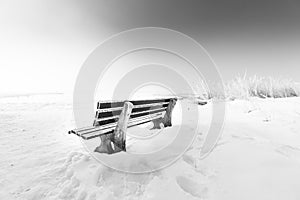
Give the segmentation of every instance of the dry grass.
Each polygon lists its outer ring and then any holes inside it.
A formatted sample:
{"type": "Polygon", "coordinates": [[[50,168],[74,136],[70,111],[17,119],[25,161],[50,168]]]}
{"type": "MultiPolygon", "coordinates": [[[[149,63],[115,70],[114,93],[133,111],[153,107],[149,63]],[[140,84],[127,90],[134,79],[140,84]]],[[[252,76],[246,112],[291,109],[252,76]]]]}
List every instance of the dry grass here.
{"type": "Polygon", "coordinates": [[[220,90],[221,86],[216,84],[211,91],[206,91],[205,98],[209,99],[213,98],[220,99],[228,99],[232,100],[237,99],[249,99],[250,97],[269,98],[278,98],[295,97],[300,96],[300,84],[293,81],[289,79],[276,79],[269,77],[259,77],[255,76],[247,78],[245,77],[238,77],[228,82],[224,86],[224,91],[220,90]]]}

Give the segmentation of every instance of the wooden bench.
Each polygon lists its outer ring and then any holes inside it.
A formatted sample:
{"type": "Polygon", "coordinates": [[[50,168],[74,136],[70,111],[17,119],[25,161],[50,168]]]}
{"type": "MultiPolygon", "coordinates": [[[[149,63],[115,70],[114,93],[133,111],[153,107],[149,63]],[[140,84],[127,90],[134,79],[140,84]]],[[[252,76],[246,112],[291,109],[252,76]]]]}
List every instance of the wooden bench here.
{"type": "Polygon", "coordinates": [[[122,151],[126,151],[126,132],[127,128],[150,122],[152,121],[154,125],[153,129],[160,128],[161,123],[166,127],[172,126],[172,111],[176,104],[177,98],[162,98],[160,99],[145,100],[125,101],[101,101],[97,103],[97,108],[94,121],[92,126],[76,129],[69,131],[69,134],[73,133],[86,140],[92,139],[98,137],[101,139],[101,144],[94,150],[97,152],[110,154],[122,151]]]}

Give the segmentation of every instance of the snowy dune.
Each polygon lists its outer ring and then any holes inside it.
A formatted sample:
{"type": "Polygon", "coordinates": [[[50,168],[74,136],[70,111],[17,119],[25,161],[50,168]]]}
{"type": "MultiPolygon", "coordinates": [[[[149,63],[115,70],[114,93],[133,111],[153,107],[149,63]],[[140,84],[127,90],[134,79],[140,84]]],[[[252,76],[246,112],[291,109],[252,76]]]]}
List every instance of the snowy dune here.
{"type": "MultiPolygon", "coordinates": [[[[89,155],[76,135],[68,135],[67,131],[75,126],[73,118],[71,98],[63,95],[49,95],[0,98],[0,109],[0,199],[78,199],[82,200],[105,199],[180,199],[211,199],[226,200],[265,199],[279,200],[283,199],[296,200],[300,199],[300,98],[264,99],[253,98],[249,100],[237,100],[228,102],[226,117],[223,134],[214,151],[204,160],[199,160],[199,153],[205,134],[208,129],[211,115],[211,104],[204,106],[199,106],[201,116],[199,132],[193,144],[182,157],[172,165],[159,171],[145,174],[128,174],[119,172],[101,165],[89,155]]],[[[177,126],[159,132],[157,141],[163,141],[177,126]]],[[[129,139],[129,150],[138,151],[144,146],[129,139]]],[[[149,135],[154,133],[144,131],[149,135]]]]}

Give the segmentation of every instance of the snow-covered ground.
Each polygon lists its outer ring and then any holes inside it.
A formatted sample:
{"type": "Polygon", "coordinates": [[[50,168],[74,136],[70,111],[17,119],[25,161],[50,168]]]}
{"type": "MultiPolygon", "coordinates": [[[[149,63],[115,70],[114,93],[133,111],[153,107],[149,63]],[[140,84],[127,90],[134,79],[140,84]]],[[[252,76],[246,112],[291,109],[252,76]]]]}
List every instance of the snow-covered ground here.
{"type": "MultiPolygon", "coordinates": [[[[67,131],[75,127],[72,110],[71,98],[58,94],[51,95],[35,95],[0,98],[0,199],[54,199],[78,199],[82,200],[113,199],[200,199],[237,200],[258,199],[265,200],[300,199],[300,98],[266,99],[236,100],[227,103],[226,119],[222,137],[213,152],[203,160],[199,159],[199,152],[209,125],[211,113],[211,104],[199,107],[201,115],[200,130],[193,144],[182,157],[172,165],[156,172],[144,174],[129,174],[116,171],[100,164],[89,155],[76,135],[68,135],[67,131]]],[[[139,147],[139,143],[129,142],[131,150],[136,151],[143,146],[139,147]]],[[[172,128],[160,131],[160,135],[168,135],[172,128]]]]}

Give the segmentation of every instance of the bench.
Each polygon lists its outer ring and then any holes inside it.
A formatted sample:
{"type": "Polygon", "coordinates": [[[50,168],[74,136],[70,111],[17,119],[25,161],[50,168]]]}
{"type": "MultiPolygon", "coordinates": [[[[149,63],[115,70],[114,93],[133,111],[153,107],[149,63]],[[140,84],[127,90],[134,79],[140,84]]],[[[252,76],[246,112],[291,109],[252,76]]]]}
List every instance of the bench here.
{"type": "Polygon", "coordinates": [[[100,137],[102,143],[95,150],[95,152],[111,154],[122,151],[126,151],[126,129],[132,127],[153,121],[153,129],[160,129],[162,123],[164,127],[168,127],[172,126],[172,112],[177,102],[177,98],[162,98],[160,99],[125,101],[103,101],[97,102],[97,107],[94,121],[92,126],[80,128],[69,131],[69,134],[75,134],[85,140],[89,140],[95,138],[100,137]]]}

